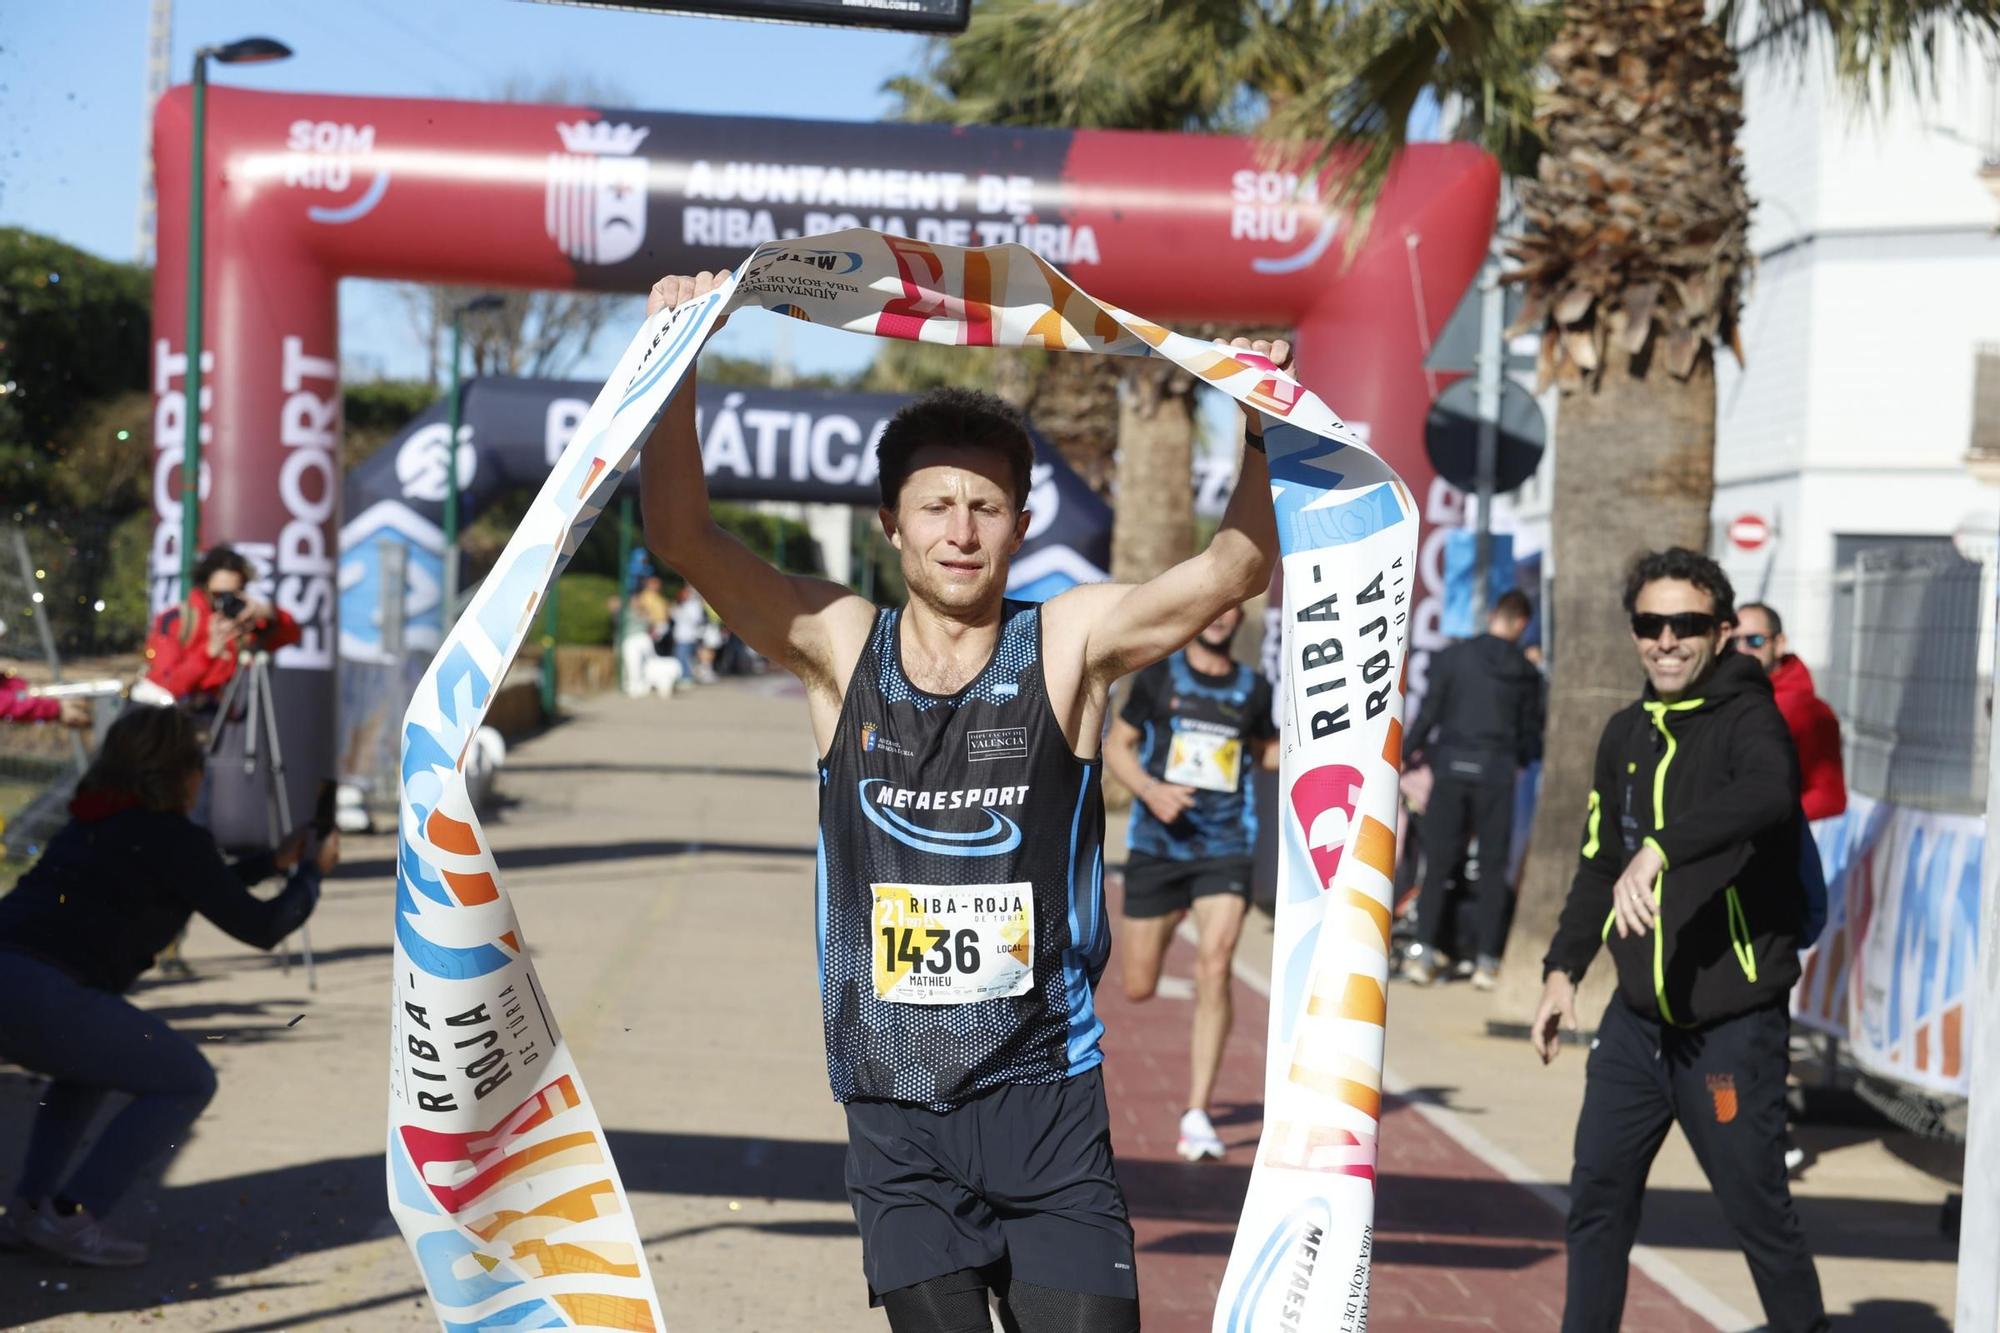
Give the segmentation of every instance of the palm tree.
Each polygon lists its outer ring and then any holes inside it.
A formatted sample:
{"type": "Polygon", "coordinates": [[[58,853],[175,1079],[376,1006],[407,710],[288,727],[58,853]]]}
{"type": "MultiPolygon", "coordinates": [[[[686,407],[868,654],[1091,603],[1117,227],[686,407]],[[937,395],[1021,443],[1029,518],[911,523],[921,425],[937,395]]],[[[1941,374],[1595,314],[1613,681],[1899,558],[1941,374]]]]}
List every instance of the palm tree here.
{"type": "MultiPolygon", "coordinates": [[[[1823,50],[1850,91],[1862,97],[1929,68],[1943,37],[1960,29],[1992,47],[2000,37],[1999,0],[1295,0],[987,0],[966,36],[942,52],[923,81],[898,84],[914,117],[1161,129],[1221,129],[1253,124],[1318,165],[1341,164],[1331,193],[1364,222],[1420,107],[1444,107],[1456,134],[1492,150],[1517,185],[1525,228],[1510,250],[1525,298],[1521,327],[1541,331],[1540,376],[1565,394],[1557,423],[1553,558],[1558,576],[1549,619],[1559,630],[1548,734],[1588,738],[1632,691],[1632,663],[1612,573],[1649,546],[1708,544],[1715,433],[1714,354],[1722,346],[1742,357],[1738,320],[1752,261],[1746,244],[1751,206],[1736,140],[1743,124],[1738,58],[1773,59],[1796,66],[1823,50]]],[[[1589,785],[1590,746],[1569,740],[1551,749],[1500,1002],[1522,1013],[1539,981],[1538,958],[1570,881],[1576,826],[1589,785]]]]}
{"type": "Polygon", "coordinates": [[[1539,958],[1567,890],[1593,756],[1587,741],[1631,694],[1634,671],[1614,574],[1642,550],[1672,543],[1707,548],[1715,437],[1714,355],[1726,345],[1740,360],[1739,315],[1752,263],[1747,243],[1751,207],[1737,142],[1742,123],[1738,57],[1798,62],[1825,49],[1849,91],[1861,97],[1928,68],[1941,36],[1960,29],[1990,44],[2000,32],[1997,0],[1925,0],[1897,5],[1868,0],[1412,0],[1402,3],[1350,3],[1336,63],[1320,80],[1274,104],[1268,131],[1281,140],[1362,164],[1343,184],[1349,203],[1365,209],[1407,136],[1411,110],[1425,94],[1463,109],[1457,132],[1486,144],[1516,176],[1525,228],[1509,249],[1526,300],[1517,328],[1541,332],[1540,379],[1563,390],[1555,448],[1552,624],[1558,628],[1549,722],[1550,750],[1499,1003],[1525,1014],[1540,983],[1539,958]]]}
{"type": "MultiPolygon", "coordinates": [[[[964,35],[932,44],[925,69],[885,85],[899,97],[904,120],[950,123],[1181,131],[1240,128],[1249,99],[1243,70],[1268,31],[1259,8],[1236,0],[1177,0],[1143,4],[1072,4],[1062,0],[981,0],[964,35]],[[1093,57],[1115,50],[1116,60],[1093,57]]],[[[1054,357],[1038,373],[1026,406],[1035,421],[1086,479],[1103,490],[1113,470],[1114,439],[1119,507],[1113,539],[1113,578],[1142,581],[1192,553],[1192,460],[1196,435],[1194,379],[1167,362],[1150,359],[1116,363],[1092,358],[1054,357]]]]}

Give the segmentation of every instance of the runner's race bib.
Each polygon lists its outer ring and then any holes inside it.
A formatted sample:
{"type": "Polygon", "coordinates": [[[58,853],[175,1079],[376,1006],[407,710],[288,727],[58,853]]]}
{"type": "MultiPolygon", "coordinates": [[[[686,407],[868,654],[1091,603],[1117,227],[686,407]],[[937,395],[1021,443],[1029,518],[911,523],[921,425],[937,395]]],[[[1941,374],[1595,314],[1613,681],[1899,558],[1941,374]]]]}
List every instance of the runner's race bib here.
{"type": "Polygon", "coordinates": [[[1021,995],[1033,988],[1034,910],[1031,883],[941,886],[872,884],[874,925],[873,944],[875,988],[878,999],[889,1002],[936,1005],[958,1004],[1021,995]]]}
{"type": "Polygon", "coordinates": [[[1239,788],[1243,743],[1239,737],[1229,737],[1177,728],[1173,733],[1164,778],[1167,783],[1226,793],[1235,793],[1239,788]]]}

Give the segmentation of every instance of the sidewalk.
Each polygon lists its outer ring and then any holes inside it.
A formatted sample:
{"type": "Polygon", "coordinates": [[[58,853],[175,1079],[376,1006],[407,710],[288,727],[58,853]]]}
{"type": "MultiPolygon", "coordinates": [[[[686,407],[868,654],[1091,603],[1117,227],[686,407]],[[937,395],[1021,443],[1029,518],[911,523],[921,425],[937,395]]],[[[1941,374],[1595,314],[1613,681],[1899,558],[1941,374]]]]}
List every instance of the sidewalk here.
{"type": "MultiPolygon", "coordinates": [[[[802,697],[770,678],[666,701],[586,700],[566,724],[515,749],[498,783],[503,809],[487,821],[540,974],[615,1146],[672,1329],[880,1333],[886,1323],[866,1306],[852,1221],[842,1192],[843,1120],[826,1091],[813,961],[812,864],[817,789],[802,697]]],[[[53,1330],[436,1330],[412,1263],[386,1214],[381,1177],[392,840],[355,839],[313,922],[321,989],[198,923],[188,940],[196,981],[146,986],[135,999],[201,1037],[221,1076],[221,1093],[158,1188],[139,1190],[119,1220],[150,1233],[157,1257],[143,1270],[93,1274],[0,1254],[0,1326],[53,1330]]],[[[1465,988],[1423,993],[1391,992],[1390,1066],[1400,1076],[1385,1119],[1371,1328],[1383,1333],[1441,1329],[1552,1330],[1564,1271],[1559,1215],[1545,1199],[1563,1181],[1582,1061],[1571,1052],[1549,1072],[1483,1033],[1484,1011],[1465,988]]],[[[1185,982],[1138,1007],[1121,999],[1114,972],[1100,990],[1119,1168],[1135,1212],[1148,1333],[1206,1331],[1248,1175],[1260,1110],[1264,1003],[1255,990],[1269,938],[1253,929],[1243,948],[1236,1035],[1220,1083],[1227,1162],[1190,1168],[1173,1157],[1191,1007],[1185,982]]],[[[1953,1281],[1949,1247],[1936,1237],[1934,1207],[1945,1187],[1909,1164],[1911,1145],[1878,1137],[1823,1143],[1801,1203],[1835,1310],[1863,1308],[1852,1329],[1943,1330],[1953,1281]]],[[[1676,1139],[1661,1157],[1645,1240],[1670,1258],[1665,1283],[1635,1274],[1627,1329],[1741,1331],[1755,1320],[1703,1320],[1689,1309],[1755,1311],[1746,1273],[1676,1139]]],[[[0,1068],[0,1196],[10,1187],[36,1084],[0,1068]]],[[[1169,977],[1191,976],[1192,950],[1177,944],[1169,977]]]]}
{"type": "MultiPolygon", "coordinates": [[[[1148,1333],[1208,1333],[1261,1126],[1264,1035],[1268,1009],[1257,987],[1268,961],[1268,932],[1253,925],[1246,935],[1236,994],[1235,1028],[1217,1091],[1217,1122],[1231,1151],[1225,1163],[1188,1166],[1175,1157],[1176,1122],[1186,1093],[1186,1043],[1192,1007],[1190,996],[1195,951],[1185,939],[1177,940],[1169,956],[1163,994],[1138,1006],[1125,1000],[1111,973],[1097,992],[1107,1031],[1107,1075],[1120,1173],[1135,1215],[1141,1255],[1142,1301],[1148,1333]]],[[[1390,1097],[1383,1120],[1369,1329],[1377,1333],[1431,1333],[1435,1330],[1547,1331],[1560,1325],[1564,1269],[1561,1216],[1419,1115],[1413,1097],[1390,1097]]],[[[1625,1333],[1711,1333],[1713,1328],[1643,1274],[1635,1274],[1628,1297],[1625,1333]]],[[[1391,1041],[1408,1039],[1397,1028],[1392,996],[1391,1041]]]]}

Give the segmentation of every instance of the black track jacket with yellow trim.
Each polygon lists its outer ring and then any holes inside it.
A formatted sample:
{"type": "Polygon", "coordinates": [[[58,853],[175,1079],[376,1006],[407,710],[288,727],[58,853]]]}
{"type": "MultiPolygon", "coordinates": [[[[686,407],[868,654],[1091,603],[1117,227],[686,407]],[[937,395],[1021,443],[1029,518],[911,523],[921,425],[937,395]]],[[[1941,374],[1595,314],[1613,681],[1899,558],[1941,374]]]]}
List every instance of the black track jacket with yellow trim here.
{"type": "Polygon", "coordinates": [[[1720,658],[1704,685],[1676,704],[1660,702],[1649,685],[1641,700],[1613,716],[1600,738],[1579,866],[1544,964],[1580,980],[1601,946],[1609,945],[1623,1000],[1635,1010],[1680,1027],[1700,1026],[1783,1000],[1799,977],[1797,950],[1805,903],[1800,871],[1803,827],[1798,759],[1768,679],[1754,658],[1729,652],[1720,658]],[[1620,938],[1613,923],[1612,887],[1626,864],[1649,841],[1667,863],[1654,885],[1658,922],[1646,935],[1620,938]]]}

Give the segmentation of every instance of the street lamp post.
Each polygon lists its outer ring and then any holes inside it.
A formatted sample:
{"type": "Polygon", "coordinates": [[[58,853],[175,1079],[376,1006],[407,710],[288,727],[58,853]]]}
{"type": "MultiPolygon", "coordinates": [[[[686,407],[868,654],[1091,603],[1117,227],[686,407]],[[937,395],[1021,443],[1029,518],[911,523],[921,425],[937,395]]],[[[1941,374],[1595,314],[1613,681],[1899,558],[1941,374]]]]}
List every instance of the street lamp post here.
{"type": "Polygon", "coordinates": [[[192,132],[188,266],[183,468],[182,472],[181,597],[191,596],[193,568],[197,558],[200,526],[199,506],[201,397],[201,364],[203,329],[203,295],[205,156],[205,99],[208,61],[212,58],[226,64],[263,63],[285,59],[293,53],[286,45],[268,37],[250,37],[219,46],[203,46],[194,51],[192,77],[192,132]]]}
{"type": "Polygon", "coordinates": [[[443,607],[444,629],[449,630],[457,617],[460,578],[459,535],[461,499],[458,460],[462,413],[462,320],[465,315],[499,309],[505,304],[498,295],[484,294],[460,305],[452,313],[446,485],[443,513],[443,607]]]}

